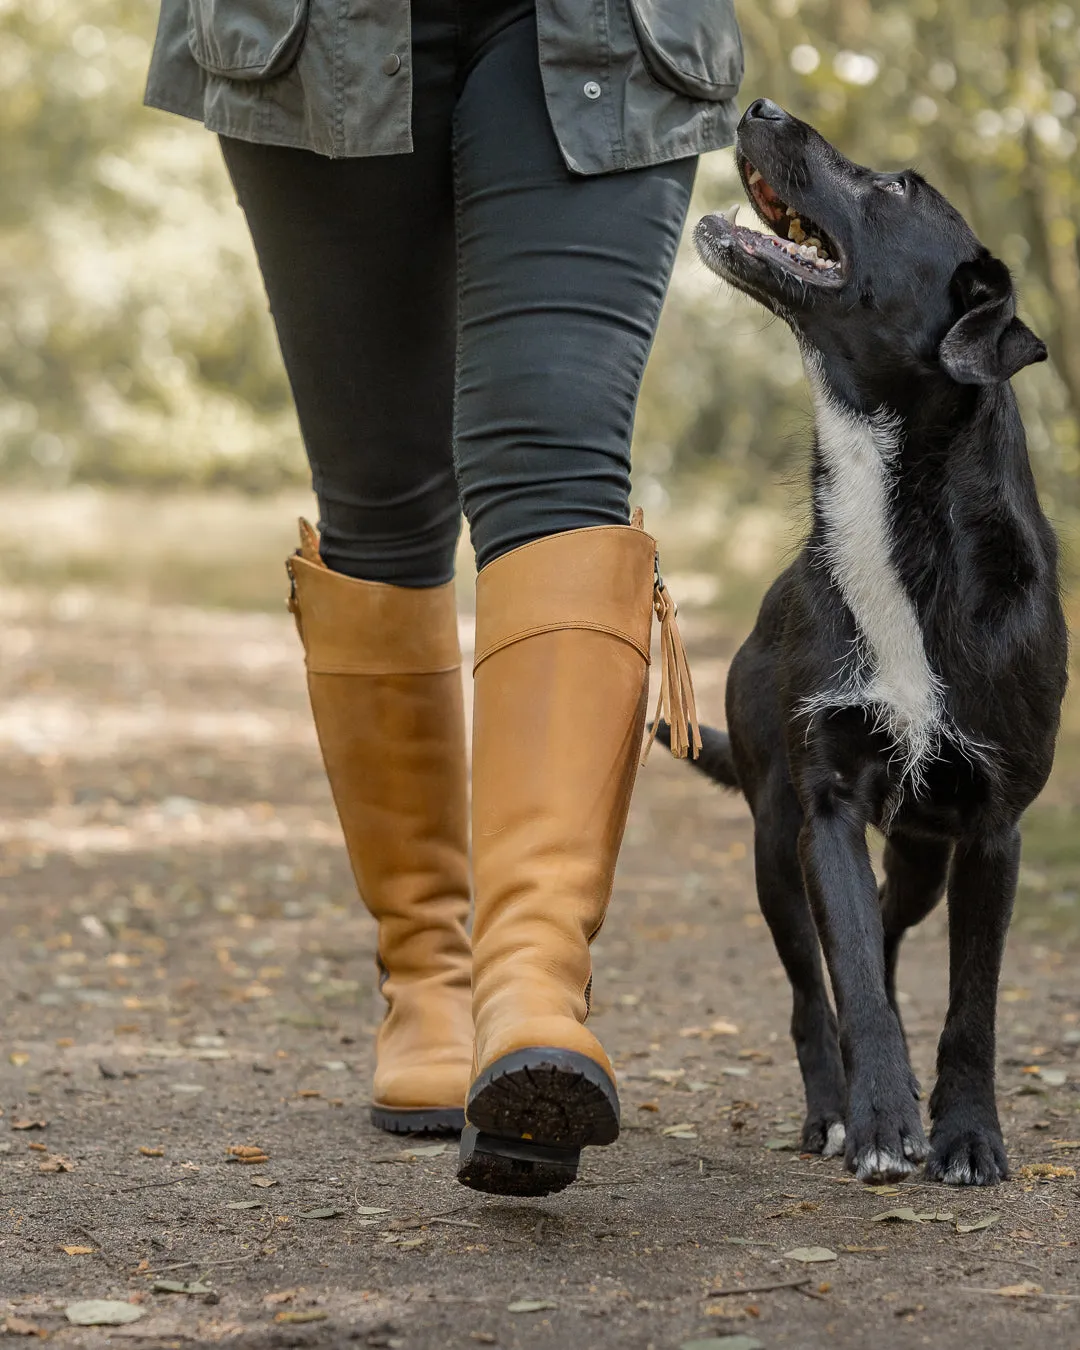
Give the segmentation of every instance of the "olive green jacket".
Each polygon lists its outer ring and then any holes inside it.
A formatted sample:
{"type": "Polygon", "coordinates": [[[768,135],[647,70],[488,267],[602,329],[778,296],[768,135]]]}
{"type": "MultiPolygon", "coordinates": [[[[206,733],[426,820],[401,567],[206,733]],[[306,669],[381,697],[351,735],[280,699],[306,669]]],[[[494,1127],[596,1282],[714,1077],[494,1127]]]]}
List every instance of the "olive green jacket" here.
{"type": "MultiPolygon", "coordinates": [[[[412,97],[409,0],[374,0],[332,4],[327,0],[163,0],[146,94],[147,104],[203,121],[210,130],[249,141],[301,147],[335,158],[410,152],[412,97]]],[[[734,100],[743,71],[742,46],[732,0],[536,0],[540,61],[549,114],[567,166],[583,175],[630,169],[720,148],[731,142],[737,115],[734,100]]]]}

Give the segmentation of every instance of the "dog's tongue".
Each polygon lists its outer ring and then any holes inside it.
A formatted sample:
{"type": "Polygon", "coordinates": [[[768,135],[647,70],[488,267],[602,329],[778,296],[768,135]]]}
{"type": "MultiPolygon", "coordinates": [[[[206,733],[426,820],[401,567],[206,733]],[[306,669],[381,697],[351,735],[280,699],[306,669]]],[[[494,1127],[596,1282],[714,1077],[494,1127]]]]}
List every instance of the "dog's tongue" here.
{"type": "Polygon", "coordinates": [[[784,209],[783,201],[759,171],[753,167],[749,177],[749,186],[759,205],[771,219],[778,219],[783,215],[784,209]]]}

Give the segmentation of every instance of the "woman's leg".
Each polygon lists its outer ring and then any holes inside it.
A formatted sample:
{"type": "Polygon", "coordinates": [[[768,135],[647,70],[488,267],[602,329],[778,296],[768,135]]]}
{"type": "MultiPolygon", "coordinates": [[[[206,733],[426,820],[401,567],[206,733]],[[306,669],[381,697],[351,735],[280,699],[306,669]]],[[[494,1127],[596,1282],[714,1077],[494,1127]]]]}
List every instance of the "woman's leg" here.
{"type": "Polygon", "coordinates": [[[418,125],[415,155],[334,161],[307,151],[256,145],[222,137],[223,154],[253,237],[299,419],[320,510],[322,556],[330,568],[353,578],[427,588],[451,579],[460,524],[460,508],[452,461],[452,422],[456,321],[454,224],[450,150],[451,87],[433,90],[418,125]]]}
{"type": "Polygon", "coordinates": [[[619,1131],[613,1068],[598,1041],[585,1026],[591,980],[589,942],[604,920],[636,772],[645,714],[655,559],[655,541],[629,523],[630,438],[638,390],[687,209],[696,165],[683,162],[629,174],[583,179],[566,171],[548,121],[538,70],[535,25],[520,22],[486,47],[470,72],[455,119],[460,337],[456,442],[459,482],[479,561],[473,752],[473,855],[475,900],[473,994],[477,1073],[470,1088],[459,1178],[476,1189],[542,1195],[572,1181],[581,1145],[610,1143],[619,1131]]]}
{"type": "Polygon", "coordinates": [[[460,264],[458,396],[455,439],[461,497],[480,568],[514,547],[568,529],[629,521],[630,440],[639,388],[663,302],[695,179],[696,158],[639,171],[585,178],[566,169],[551,129],[540,81],[534,18],[505,29],[478,58],[462,91],[455,118],[455,154],[460,264]]]}
{"type": "Polygon", "coordinates": [[[378,1039],[372,1113],[375,1124],[391,1130],[460,1130],[471,1057],[470,954],[464,925],[469,906],[465,732],[452,572],[460,519],[451,448],[455,337],[455,253],[450,161],[450,121],[454,96],[454,28],[428,19],[418,26],[413,78],[419,90],[415,156],[330,161],[307,152],[224,141],[225,157],[254,238],[311,465],[323,523],[322,540],[305,528],[300,553],[288,561],[316,728],[360,893],[378,923],[379,984],[389,1006],[378,1039]]]}

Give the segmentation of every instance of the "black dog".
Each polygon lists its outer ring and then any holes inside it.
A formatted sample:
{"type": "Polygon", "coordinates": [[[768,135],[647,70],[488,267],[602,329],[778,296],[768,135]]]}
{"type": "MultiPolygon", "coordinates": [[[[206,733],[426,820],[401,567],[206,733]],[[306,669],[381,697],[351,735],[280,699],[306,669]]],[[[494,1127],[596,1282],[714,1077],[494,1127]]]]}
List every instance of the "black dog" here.
{"type": "Polygon", "coordinates": [[[695,240],[707,266],[789,323],[800,343],[816,406],[812,529],[803,551],[769,590],[753,632],[733,661],[727,688],[728,736],[712,731],[698,765],[716,781],[743,790],[753,813],[758,896],[794,992],[792,1029],[807,1095],[803,1148],[844,1157],[863,1181],[898,1180],[928,1156],[929,1176],[953,1184],[994,1184],[1008,1175],[994,1092],[995,1016],[999,970],[1017,882],[1021,815],[1049,776],[1066,677],[1067,636],[1059,597],[1056,540],[1038,502],[1010,376],[1047,356],[1045,347],[1016,316],[1012,280],[943,197],[913,172],[882,174],[853,164],[814,131],[767,100],[757,100],[741,121],[735,152],[746,191],[773,236],[750,231],[717,214],[700,221],[695,240]],[[895,996],[895,971],[901,936],[936,905],[948,886],[951,983],[927,1144],[895,996]],[[866,844],[870,824],[886,835],[884,884],[879,893],[866,844]],[[834,988],[839,1027],[830,1007],[820,960],[819,937],[834,988]]]}

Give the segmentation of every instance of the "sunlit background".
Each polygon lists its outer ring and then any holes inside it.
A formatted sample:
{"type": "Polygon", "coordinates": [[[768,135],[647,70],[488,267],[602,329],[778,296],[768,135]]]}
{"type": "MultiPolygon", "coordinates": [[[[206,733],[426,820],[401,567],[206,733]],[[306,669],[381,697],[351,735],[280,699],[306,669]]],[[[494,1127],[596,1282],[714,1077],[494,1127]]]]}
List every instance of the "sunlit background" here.
{"type": "MultiPolygon", "coordinates": [[[[152,0],[0,0],[0,535],[0,568],[9,584],[36,593],[76,587],[163,603],[276,610],[282,591],[280,564],[296,512],[309,506],[305,463],[259,279],[214,138],[195,125],[140,107],[156,12],[152,0]]],[[[914,165],[949,196],[1017,276],[1023,315],[1050,347],[1050,362],[1017,378],[1043,498],[1065,542],[1068,580],[1080,504],[1080,171],[1080,19],[1076,5],[1053,0],[762,0],[738,5],[748,54],[743,99],[764,93],[811,121],[855,159],[885,169],[914,165]]],[[[644,392],[636,430],[636,491],[681,575],[683,602],[742,632],[771,570],[798,537],[809,415],[801,367],[788,331],[715,281],[684,245],[644,392]]],[[[1072,712],[1058,777],[1048,801],[1046,859],[1030,869],[1031,884],[1074,902],[1079,872],[1070,820],[1080,789],[1080,750],[1072,712]]],[[[728,153],[704,160],[693,217],[740,197],[728,153]]]]}

